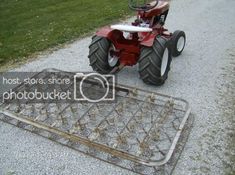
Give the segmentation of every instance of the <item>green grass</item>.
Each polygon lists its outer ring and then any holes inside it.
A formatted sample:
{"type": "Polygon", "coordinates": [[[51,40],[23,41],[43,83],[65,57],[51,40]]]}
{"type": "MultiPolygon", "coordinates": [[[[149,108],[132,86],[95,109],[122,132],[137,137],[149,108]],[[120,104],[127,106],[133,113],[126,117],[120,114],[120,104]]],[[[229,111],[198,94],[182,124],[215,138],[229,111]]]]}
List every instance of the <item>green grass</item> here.
{"type": "Polygon", "coordinates": [[[79,37],[93,30],[98,27],[105,25],[118,19],[126,16],[129,12],[127,5],[128,0],[0,0],[0,66],[4,66],[6,64],[19,62],[36,52],[45,50],[46,49],[66,42],[79,37]]]}

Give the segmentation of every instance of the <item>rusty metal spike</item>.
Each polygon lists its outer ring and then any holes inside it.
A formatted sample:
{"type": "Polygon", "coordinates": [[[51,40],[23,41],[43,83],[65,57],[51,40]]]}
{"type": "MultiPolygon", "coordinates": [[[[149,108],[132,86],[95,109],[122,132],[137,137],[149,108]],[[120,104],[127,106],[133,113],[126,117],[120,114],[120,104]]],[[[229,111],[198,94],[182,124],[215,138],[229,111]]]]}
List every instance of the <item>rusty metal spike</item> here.
{"type": "Polygon", "coordinates": [[[149,95],[148,98],[149,102],[154,102],[156,100],[155,95],[154,93],[153,93],[149,95]]]}
{"type": "Polygon", "coordinates": [[[138,91],[135,87],[134,89],[130,91],[130,95],[137,96],[138,95],[138,91]]]}
{"type": "Polygon", "coordinates": [[[127,144],[127,140],[126,135],[120,135],[117,137],[117,141],[119,145],[122,145],[127,144]]]}

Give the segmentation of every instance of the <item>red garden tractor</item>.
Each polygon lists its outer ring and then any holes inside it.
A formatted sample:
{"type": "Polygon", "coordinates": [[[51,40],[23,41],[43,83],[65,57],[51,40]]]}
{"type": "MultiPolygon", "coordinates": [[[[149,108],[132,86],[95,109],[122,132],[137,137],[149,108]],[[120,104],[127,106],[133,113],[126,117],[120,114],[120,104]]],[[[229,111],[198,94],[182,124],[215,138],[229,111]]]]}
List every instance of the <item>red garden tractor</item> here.
{"type": "Polygon", "coordinates": [[[180,55],[185,47],[186,37],[184,32],[178,30],[173,33],[164,28],[165,21],[169,10],[169,2],[161,0],[147,1],[149,0],[129,0],[129,8],[137,11],[137,19],[130,25],[114,25],[100,29],[92,39],[92,41],[89,47],[89,54],[90,66],[99,73],[104,74],[114,73],[126,66],[132,66],[138,64],[140,77],[145,83],[155,85],[162,85],[167,78],[172,58],[180,55]]]}

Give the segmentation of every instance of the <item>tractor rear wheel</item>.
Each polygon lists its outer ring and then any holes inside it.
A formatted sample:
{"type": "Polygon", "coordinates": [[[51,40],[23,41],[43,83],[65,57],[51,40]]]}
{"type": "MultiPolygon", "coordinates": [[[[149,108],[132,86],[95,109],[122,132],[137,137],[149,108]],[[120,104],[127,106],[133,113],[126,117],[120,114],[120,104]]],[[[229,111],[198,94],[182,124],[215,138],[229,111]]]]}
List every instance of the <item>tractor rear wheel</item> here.
{"type": "Polygon", "coordinates": [[[89,47],[89,56],[90,65],[93,69],[95,71],[102,74],[107,74],[115,67],[119,65],[119,59],[116,55],[115,57],[115,51],[116,51],[114,46],[107,38],[98,36],[93,36],[92,39],[92,41],[89,47]]]}
{"type": "Polygon", "coordinates": [[[155,85],[162,85],[168,77],[168,73],[170,69],[171,59],[172,61],[170,46],[168,40],[162,37],[157,37],[159,38],[156,38],[152,47],[148,47],[144,46],[141,48],[141,52],[139,60],[139,71],[140,77],[145,83],[155,85]]]}

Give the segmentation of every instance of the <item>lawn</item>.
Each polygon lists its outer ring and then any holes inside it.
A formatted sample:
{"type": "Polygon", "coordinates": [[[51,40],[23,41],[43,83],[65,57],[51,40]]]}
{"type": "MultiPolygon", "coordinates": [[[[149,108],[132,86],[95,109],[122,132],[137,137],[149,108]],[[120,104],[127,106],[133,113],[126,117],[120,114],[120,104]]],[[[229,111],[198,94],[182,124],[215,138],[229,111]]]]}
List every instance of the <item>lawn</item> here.
{"type": "Polygon", "coordinates": [[[7,64],[13,64],[25,60],[29,56],[36,52],[45,50],[46,49],[66,42],[79,37],[99,27],[107,24],[125,16],[130,12],[127,6],[127,0],[0,0],[0,67],[1,67],[7,64]]]}

